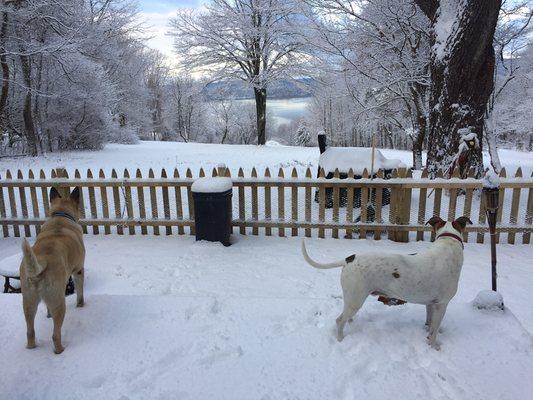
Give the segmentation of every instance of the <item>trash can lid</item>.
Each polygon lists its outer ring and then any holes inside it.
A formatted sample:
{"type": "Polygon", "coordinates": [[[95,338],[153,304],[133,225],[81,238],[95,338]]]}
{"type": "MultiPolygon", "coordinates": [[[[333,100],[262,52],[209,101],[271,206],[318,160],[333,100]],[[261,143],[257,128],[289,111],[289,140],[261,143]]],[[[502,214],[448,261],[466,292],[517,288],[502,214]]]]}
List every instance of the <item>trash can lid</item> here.
{"type": "Polygon", "coordinates": [[[218,193],[225,192],[232,189],[232,182],[231,178],[225,177],[204,177],[198,179],[194,181],[191,188],[192,192],[199,193],[218,193]]]}

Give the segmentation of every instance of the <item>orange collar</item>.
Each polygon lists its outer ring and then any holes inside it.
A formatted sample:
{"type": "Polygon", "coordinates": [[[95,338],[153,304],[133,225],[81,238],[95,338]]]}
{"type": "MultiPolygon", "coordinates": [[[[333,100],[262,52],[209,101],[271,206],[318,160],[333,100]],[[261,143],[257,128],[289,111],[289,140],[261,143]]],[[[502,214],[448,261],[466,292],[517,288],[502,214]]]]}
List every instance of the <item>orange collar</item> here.
{"type": "Polygon", "coordinates": [[[464,248],[464,246],[462,238],[457,235],[447,232],[443,232],[445,233],[440,234],[436,239],[443,237],[449,237],[453,238],[457,240],[461,243],[463,250],[464,248]]]}

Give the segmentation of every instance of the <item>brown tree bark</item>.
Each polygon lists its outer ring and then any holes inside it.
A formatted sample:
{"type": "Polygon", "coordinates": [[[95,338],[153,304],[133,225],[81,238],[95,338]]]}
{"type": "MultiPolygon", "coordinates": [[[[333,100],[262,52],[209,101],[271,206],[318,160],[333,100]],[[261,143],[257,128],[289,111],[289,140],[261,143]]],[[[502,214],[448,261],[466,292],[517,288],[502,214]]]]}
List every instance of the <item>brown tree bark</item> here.
{"type": "Polygon", "coordinates": [[[31,156],[35,156],[38,155],[38,138],[35,129],[32,108],[32,90],[31,67],[31,62],[29,56],[24,54],[24,50],[22,48],[20,57],[19,55],[23,77],[26,88],[26,94],[24,103],[23,116],[25,131],[25,135],[31,156]]]}
{"type": "Polygon", "coordinates": [[[266,105],[267,93],[265,88],[260,89],[254,88],[254,91],[256,107],[257,129],[258,145],[264,145],[266,142],[266,105]]]}
{"type": "MultiPolygon", "coordinates": [[[[493,77],[495,62],[493,39],[502,0],[471,0],[458,2],[461,6],[460,12],[457,12],[458,31],[448,37],[444,54],[439,54],[434,45],[436,37],[434,28],[432,34],[432,50],[430,66],[431,73],[430,108],[428,134],[428,154],[427,167],[431,177],[440,169],[445,170],[450,166],[459,146],[460,138],[457,132],[459,128],[471,127],[479,139],[480,147],[475,150],[468,161],[469,167],[475,167],[478,176],[483,170],[481,149],[482,144],[484,115],[489,97],[493,89],[493,77]]],[[[441,11],[440,6],[443,0],[414,0],[432,22],[433,28],[438,24],[441,11]]]]}
{"type": "Polygon", "coordinates": [[[8,13],[3,11],[2,15],[2,19],[0,31],[0,63],[2,71],[2,85],[0,97],[0,126],[2,126],[3,113],[6,106],[9,90],[9,65],[7,61],[5,43],[7,31],[8,19],[8,13]]]}

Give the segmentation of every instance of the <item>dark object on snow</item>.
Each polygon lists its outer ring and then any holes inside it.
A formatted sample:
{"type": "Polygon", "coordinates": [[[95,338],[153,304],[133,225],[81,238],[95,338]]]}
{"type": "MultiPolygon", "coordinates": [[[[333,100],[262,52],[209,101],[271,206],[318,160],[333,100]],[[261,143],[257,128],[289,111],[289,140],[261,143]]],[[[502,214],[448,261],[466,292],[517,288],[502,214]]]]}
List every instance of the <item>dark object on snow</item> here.
{"type": "Polygon", "coordinates": [[[65,295],[68,296],[74,294],[75,290],[75,286],[72,277],[70,276],[66,286],[65,295]]]}
{"type": "Polygon", "coordinates": [[[210,193],[193,191],[196,240],[219,241],[225,246],[230,246],[230,235],[232,231],[232,189],[219,192],[212,192],[210,193]]]}
{"type": "Polygon", "coordinates": [[[487,220],[489,225],[489,229],[491,241],[491,260],[492,282],[492,290],[496,292],[497,290],[497,271],[496,266],[497,262],[496,249],[496,230],[497,216],[499,205],[499,187],[485,184],[482,191],[485,198],[487,220]]]}

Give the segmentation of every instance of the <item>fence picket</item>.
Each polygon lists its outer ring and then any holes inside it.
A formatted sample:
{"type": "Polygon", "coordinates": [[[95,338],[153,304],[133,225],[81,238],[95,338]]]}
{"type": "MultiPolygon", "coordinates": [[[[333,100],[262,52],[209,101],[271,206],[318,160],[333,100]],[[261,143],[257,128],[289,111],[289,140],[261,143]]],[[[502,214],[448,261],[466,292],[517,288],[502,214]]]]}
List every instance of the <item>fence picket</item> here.
{"type": "MultiPolygon", "coordinates": [[[[183,211],[182,202],[181,187],[178,183],[174,186],[175,192],[176,214],[178,220],[183,220],[183,211]]],[[[178,225],[178,234],[183,236],[184,232],[184,228],[182,225],[178,225]]],[[[176,179],[180,177],[177,168],[174,169],[173,177],[176,179]]]]}
{"type": "MultiPolygon", "coordinates": [[[[7,218],[6,211],[4,195],[4,192],[2,184],[2,178],[0,174],[0,218],[5,219],[7,218]]],[[[3,237],[8,237],[9,235],[9,229],[7,223],[2,222],[3,237]]]]}
{"type": "MultiPolygon", "coordinates": [[[[441,209],[442,189],[443,188],[436,188],[434,191],[434,196],[433,211],[432,216],[440,216],[441,209]]],[[[439,178],[443,178],[444,175],[441,169],[436,174],[436,178],[439,179],[439,178]]],[[[433,230],[431,233],[431,241],[435,241],[435,233],[433,230]]]]}
{"type": "MultiPolygon", "coordinates": [[[[512,198],[510,216],[509,223],[512,225],[516,225],[520,199],[521,189],[517,188],[512,190],[512,198]]],[[[508,244],[515,244],[515,233],[515,231],[508,232],[508,244]]],[[[523,174],[522,175],[522,170],[519,166],[515,174],[515,178],[522,178],[523,174]]]]}
{"type": "MultiPolygon", "coordinates": [[[[125,185],[124,190],[125,203],[127,215],[128,219],[133,220],[134,218],[133,205],[132,201],[131,186],[125,185]]],[[[130,236],[131,235],[135,235],[135,226],[130,224],[128,224],[128,228],[130,236]]],[[[130,175],[127,169],[124,169],[123,175],[126,180],[129,180],[130,176],[130,175]]]]}
{"type": "MultiPolygon", "coordinates": [[[[533,188],[529,189],[527,204],[526,212],[525,221],[526,226],[532,224],[533,222],[533,188]]],[[[523,232],[522,243],[525,244],[530,244],[531,233],[529,232],[525,232],[524,234],[523,232]]],[[[531,177],[533,180],[533,174],[532,172],[531,177]]]]}
{"type": "MultiPolygon", "coordinates": [[[[28,211],[26,195],[25,191],[25,187],[22,186],[18,188],[19,194],[19,198],[21,209],[22,218],[27,220],[28,216],[28,211]]],[[[29,237],[31,236],[30,227],[29,225],[25,224],[23,225],[24,233],[25,237],[29,237]]],[[[21,170],[19,169],[17,172],[17,177],[18,181],[23,179],[23,175],[21,170]]]]}
{"type": "MultiPolygon", "coordinates": [[[[278,186],[278,220],[281,222],[285,220],[285,206],[284,185],[280,184],[278,186]]],[[[285,230],[281,225],[278,229],[278,234],[281,238],[285,236],[285,230]]],[[[284,177],[283,169],[279,167],[278,178],[283,179],[284,177]]]]}
{"type": "MultiPolygon", "coordinates": [[[[91,218],[96,220],[98,218],[97,213],[96,203],[95,196],[95,191],[94,187],[89,187],[88,189],[90,206],[91,216],[91,218]]],[[[99,234],[99,227],[97,224],[93,224],[95,225],[92,225],[93,233],[94,235],[99,234]]],[[[92,180],[93,176],[92,171],[89,168],[87,171],[87,178],[92,180]]]]}
{"type": "MultiPolygon", "coordinates": [[[[137,195],[137,199],[139,214],[139,218],[142,220],[146,220],[146,209],[144,192],[144,188],[141,184],[136,187],[137,195]]],[[[146,235],[148,231],[146,225],[141,225],[141,235],[146,235]]],[[[142,173],[139,167],[136,171],[136,178],[138,179],[142,179],[142,173]]]]}
{"type": "MultiPolygon", "coordinates": [[[[158,205],[156,187],[154,186],[150,186],[149,192],[150,190],[151,209],[152,219],[157,220],[158,218],[158,205]]],[[[154,224],[153,229],[153,234],[155,235],[159,235],[160,233],[159,226],[154,224]]],[[[156,178],[153,171],[150,167],[148,177],[152,179],[156,178]]]]}
{"type": "MultiPolygon", "coordinates": [[[[113,186],[112,193],[113,191],[114,204],[115,216],[117,220],[121,220],[122,218],[122,214],[120,198],[119,187],[117,186],[113,186]]],[[[118,223],[117,228],[117,234],[122,235],[123,235],[123,225],[118,223]]],[[[118,178],[115,169],[112,169],[111,177],[115,179],[117,179],[118,178]]]]}
{"type": "MultiPolygon", "coordinates": [[[[49,216],[49,200],[48,196],[47,187],[46,186],[42,186],[41,188],[41,192],[44,210],[44,216],[47,217],[49,216]]],[[[39,175],[39,179],[43,180],[47,179],[45,173],[43,169],[41,169],[39,175]]],[[[80,198],[80,208],[82,203],[82,201],[81,203],[82,197],[81,195],[80,198]]],[[[85,214],[81,214],[82,209],[80,211],[80,217],[81,216],[85,214]]],[[[84,233],[86,233],[86,230],[84,230],[84,233]]]]}
{"type": "MultiPolygon", "coordinates": [[[[252,220],[256,222],[257,220],[258,222],[258,188],[257,183],[252,183],[251,187],[252,197],[252,220]]],[[[257,178],[257,171],[254,166],[252,170],[251,175],[252,178],[257,178]]],[[[258,235],[258,228],[255,224],[252,229],[252,234],[254,235],[258,235]]]]}
{"type": "MultiPolygon", "coordinates": [[[[166,220],[170,220],[170,207],[169,196],[168,187],[165,183],[162,187],[163,204],[164,216],[166,220]]],[[[171,226],[167,226],[165,227],[166,235],[168,236],[172,234],[172,228],[171,226]]],[[[161,178],[165,179],[167,178],[167,174],[165,169],[163,168],[161,172],[161,178]]]]}
{"type": "MultiPolygon", "coordinates": [[[[10,206],[11,216],[11,218],[16,220],[18,216],[17,214],[17,210],[15,198],[15,195],[13,187],[8,187],[8,194],[10,206]]],[[[20,237],[20,231],[19,224],[14,223],[13,226],[14,236],[16,237],[20,237]]],[[[9,168],[6,172],[6,180],[12,180],[12,176],[10,171],[9,168]]]]}
{"type": "MultiPolygon", "coordinates": [[[[365,225],[368,221],[368,212],[369,194],[369,190],[366,188],[361,188],[361,195],[360,222],[365,225]]],[[[366,239],[367,230],[363,228],[359,228],[359,239],[366,239]]],[[[366,168],[363,170],[362,179],[368,179],[369,175],[368,170],[366,168]]]]}
{"type": "Polygon", "coordinates": [[[203,168],[200,168],[199,175],[200,178],[205,177],[205,172],[203,168]]]}
{"type": "MultiPolygon", "coordinates": [[[[312,219],[311,213],[312,211],[311,207],[312,195],[312,189],[310,186],[306,186],[305,189],[305,222],[309,222],[310,223],[312,219]]],[[[313,177],[312,176],[311,169],[308,167],[305,174],[305,177],[309,179],[313,177]]],[[[311,237],[311,229],[306,227],[305,232],[305,236],[307,237],[311,237]]]]}
{"type": "MultiPolygon", "coordinates": [[[[80,195],[79,210],[80,219],[85,219],[85,205],[84,200],[83,187],[81,186],[79,187],[80,191],[80,195]]],[[[76,169],[74,175],[75,179],[81,179],[81,175],[78,169],[76,169]]],[[[86,225],[82,225],[82,230],[84,234],[87,234],[87,227],[86,225]]],[[[45,202],[45,207],[48,203],[49,202],[45,202]]],[[[45,212],[48,213],[48,211],[45,212]]]]}
{"type": "MultiPolygon", "coordinates": [[[[463,211],[463,216],[470,218],[471,214],[472,204],[473,195],[474,191],[473,189],[467,188],[465,194],[465,199],[463,211]]],[[[475,176],[475,172],[474,168],[470,168],[468,175],[468,178],[474,178],[475,176]]],[[[463,240],[464,242],[468,242],[469,235],[467,231],[465,230],[463,234],[463,240]]]]}
{"type": "MultiPolygon", "coordinates": [[[[191,186],[187,186],[187,190],[186,188],[187,194],[188,203],[189,219],[194,222],[194,205],[192,193],[191,186]]],[[[192,176],[192,172],[189,167],[186,172],[186,177],[192,179],[193,175],[192,176]]],[[[193,223],[190,227],[190,233],[191,235],[195,235],[195,227],[193,223]]]]}
{"type": "MultiPolygon", "coordinates": [[[[380,224],[382,223],[382,215],[383,193],[383,188],[375,188],[375,206],[374,204],[375,213],[374,222],[380,224]]],[[[374,240],[381,240],[381,229],[374,229],[374,240]]],[[[382,169],[379,169],[376,175],[378,179],[383,179],[384,173],[382,169]]],[[[352,191],[353,193],[353,188],[352,191]]]]}
{"type": "MultiPolygon", "coordinates": [[[[101,205],[102,213],[104,219],[109,219],[109,207],[107,193],[107,189],[103,184],[100,188],[101,205]]],[[[111,230],[109,225],[104,225],[104,233],[107,235],[111,233],[111,230]]],[[[105,174],[102,168],[99,171],[99,179],[105,179],[105,174]]]]}
{"type": "MultiPolygon", "coordinates": [[[[271,220],[271,190],[270,186],[265,186],[264,193],[265,191],[265,219],[270,222],[271,220]]],[[[269,169],[268,166],[265,170],[265,178],[271,178],[271,174],[269,169]]],[[[269,226],[265,228],[265,232],[266,236],[271,236],[271,227],[269,226]]]]}
{"type": "MultiPolygon", "coordinates": [[[[479,213],[478,224],[480,225],[484,225],[486,221],[486,209],[485,202],[486,204],[485,197],[480,190],[479,197],[480,197],[479,206],[479,213]]],[[[484,243],[484,232],[478,232],[476,242],[479,243],[484,243]]]]}
{"type": "MultiPolygon", "coordinates": [[[[353,219],[354,197],[354,187],[346,187],[346,224],[353,224],[353,219]]],[[[354,172],[351,167],[348,172],[347,177],[348,182],[353,182],[354,178],[354,172]]],[[[345,232],[345,238],[351,238],[353,237],[351,228],[347,228],[345,232]]]]}
{"type": "MultiPolygon", "coordinates": [[[[497,213],[497,225],[500,225],[502,220],[504,200],[505,196],[505,188],[501,187],[500,186],[499,195],[499,207],[497,213]]],[[[503,167],[500,172],[500,178],[506,178],[507,176],[505,167],[503,167]]],[[[499,243],[500,238],[500,234],[496,232],[496,243],[499,243]]]]}
{"type": "MultiPolygon", "coordinates": [[[[390,191],[389,217],[389,224],[394,225],[396,224],[396,217],[398,205],[399,197],[399,189],[391,186],[390,191]]],[[[392,228],[388,230],[388,239],[395,241],[396,239],[396,230],[392,228]]],[[[398,170],[394,169],[391,174],[391,178],[394,179],[398,178],[398,170]]]]}
{"type": "MultiPolygon", "coordinates": [[[[31,185],[29,189],[30,189],[30,195],[32,206],[32,212],[33,218],[38,219],[39,219],[40,215],[37,195],[36,188],[35,186],[31,185]]],[[[30,169],[28,172],[28,179],[33,180],[35,177],[33,171],[30,169]]],[[[36,225],[35,228],[36,235],[40,234],[40,225],[36,225]]]]}
{"type": "MultiPolygon", "coordinates": [[[[318,177],[323,181],[318,184],[319,196],[319,222],[325,222],[325,210],[326,192],[326,188],[324,180],[325,180],[325,172],[323,168],[320,167],[318,177]]],[[[322,226],[318,231],[318,238],[325,238],[325,230],[322,226]]]]}
{"type": "MultiPolygon", "coordinates": [[[[298,187],[296,184],[291,187],[291,218],[293,222],[298,222],[298,187]]],[[[294,166],[291,175],[291,179],[298,180],[298,175],[297,171],[294,166]]],[[[296,225],[292,229],[292,236],[298,236],[298,229],[296,225]]]]}
{"type": "MultiPolygon", "coordinates": [[[[427,192],[427,188],[421,188],[419,191],[419,199],[418,216],[417,221],[419,225],[424,225],[426,222],[426,214],[427,192]]],[[[416,241],[424,241],[424,230],[417,230],[416,241]]],[[[421,178],[426,180],[428,177],[428,172],[425,167],[422,171],[421,178]]]]}
{"type": "MultiPolygon", "coordinates": [[[[245,206],[245,187],[241,185],[238,189],[238,200],[239,218],[242,222],[246,219],[245,206]]],[[[239,232],[242,236],[246,234],[246,228],[244,225],[240,227],[239,232]]],[[[242,168],[239,168],[238,173],[238,177],[244,178],[244,172],[242,168]]]]}
{"type": "MultiPolygon", "coordinates": [[[[456,209],[458,193],[460,189],[456,189],[454,188],[449,190],[449,200],[448,215],[447,220],[450,221],[454,221],[456,216],[456,209]]],[[[455,168],[452,174],[452,178],[460,178],[459,170],[458,166],[457,168],[455,168]]]]}

